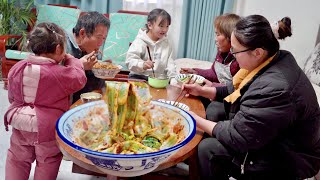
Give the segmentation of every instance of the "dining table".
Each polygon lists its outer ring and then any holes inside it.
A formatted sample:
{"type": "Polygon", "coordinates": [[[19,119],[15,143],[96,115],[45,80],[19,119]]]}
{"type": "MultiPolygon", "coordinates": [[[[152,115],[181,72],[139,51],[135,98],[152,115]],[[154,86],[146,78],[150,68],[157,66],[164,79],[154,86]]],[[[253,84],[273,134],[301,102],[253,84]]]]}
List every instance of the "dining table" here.
{"type": "MultiPolygon", "coordinates": [[[[176,165],[188,159],[189,169],[189,179],[199,179],[199,172],[197,158],[197,146],[202,139],[204,134],[203,130],[197,127],[195,135],[190,142],[185,145],[178,151],[174,155],[170,156],[167,160],[158,166],[153,172],[154,172],[166,169],[176,165]]],[[[109,179],[116,179],[118,178],[104,173],[95,166],[91,161],[87,159],[78,152],[66,144],[61,140],[57,134],[56,135],[57,142],[60,149],[65,157],[73,162],[72,172],[75,173],[105,176],[109,179]]],[[[174,101],[181,92],[181,87],[174,85],[168,85],[167,87],[162,89],[158,89],[150,87],[150,93],[152,97],[152,100],[156,100],[163,99],[169,101],[174,101]]],[[[197,97],[193,96],[183,97],[180,102],[186,104],[191,109],[189,110],[194,112],[201,117],[205,118],[205,110],[203,105],[201,101],[197,97]]],[[[72,103],[71,109],[84,103],[80,99],[73,104],[72,103]]]]}

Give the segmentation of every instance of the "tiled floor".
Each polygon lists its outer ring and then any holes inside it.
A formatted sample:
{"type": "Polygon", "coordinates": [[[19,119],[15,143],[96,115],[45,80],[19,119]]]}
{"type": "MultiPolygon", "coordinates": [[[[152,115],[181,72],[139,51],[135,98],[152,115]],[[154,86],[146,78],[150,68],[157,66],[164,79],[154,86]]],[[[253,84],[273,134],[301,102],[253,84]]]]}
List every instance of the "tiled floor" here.
{"type": "MultiPolygon", "coordinates": [[[[0,81],[0,121],[1,119],[0,126],[0,132],[1,136],[0,143],[0,180],[4,180],[5,174],[5,162],[6,158],[7,150],[9,148],[9,144],[11,132],[12,131],[6,132],[2,121],[3,120],[3,116],[7,109],[9,105],[8,98],[7,99],[8,91],[3,89],[3,83],[4,82],[0,81]]],[[[68,180],[72,179],[77,180],[99,180],[104,179],[106,178],[77,174],[75,174],[71,172],[72,165],[72,161],[65,161],[63,160],[61,164],[57,180],[68,180]]],[[[34,162],[31,174],[29,179],[31,180],[33,179],[34,167],[35,163],[34,162]]]]}

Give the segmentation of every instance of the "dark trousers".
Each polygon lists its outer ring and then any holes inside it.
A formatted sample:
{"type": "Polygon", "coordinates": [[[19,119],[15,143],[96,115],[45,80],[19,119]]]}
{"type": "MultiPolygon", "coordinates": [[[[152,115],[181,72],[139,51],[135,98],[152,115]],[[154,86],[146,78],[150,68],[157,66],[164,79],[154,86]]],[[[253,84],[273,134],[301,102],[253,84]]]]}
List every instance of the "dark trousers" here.
{"type": "MultiPolygon", "coordinates": [[[[300,178],[294,177],[294,172],[286,172],[283,168],[282,170],[278,169],[272,169],[268,171],[258,171],[253,172],[246,169],[244,170],[244,174],[241,174],[240,164],[238,165],[233,162],[235,152],[229,149],[221,143],[214,137],[210,137],[201,141],[198,147],[198,155],[199,163],[200,167],[201,179],[222,180],[228,180],[230,176],[240,180],[296,180],[300,178]]],[[[246,162],[247,166],[250,162],[246,162]]]]}
{"type": "Polygon", "coordinates": [[[202,103],[205,109],[207,109],[208,106],[211,102],[211,100],[207,98],[200,96],[198,96],[199,99],[202,103]]]}
{"type": "MultiPolygon", "coordinates": [[[[203,140],[202,140],[198,146],[198,155],[201,175],[201,179],[207,179],[228,180],[229,178],[229,172],[233,167],[233,169],[237,168],[232,163],[232,158],[231,152],[227,149],[215,138],[210,137],[203,140]]],[[[239,171],[240,173],[240,169],[239,167],[239,171]]]]}
{"type": "MultiPolygon", "coordinates": [[[[205,135],[203,140],[200,143],[198,147],[198,155],[201,175],[201,179],[208,179],[227,180],[231,176],[239,180],[282,180],[284,179],[289,180],[300,179],[293,177],[294,173],[286,171],[286,173],[284,169],[274,167],[267,171],[263,171],[253,172],[245,168],[244,174],[241,174],[240,164],[234,164],[234,158],[239,152],[233,151],[224,145],[220,142],[214,137],[210,137],[205,135]]],[[[226,116],[224,108],[224,104],[222,102],[212,101],[208,106],[206,110],[206,118],[211,121],[215,122],[222,121],[226,120],[226,116]]],[[[251,162],[246,162],[247,165],[251,162]]]]}
{"type": "Polygon", "coordinates": [[[226,119],[226,116],[224,108],[224,104],[222,102],[212,101],[211,102],[206,109],[206,118],[211,121],[216,122],[221,121],[226,119]]]}

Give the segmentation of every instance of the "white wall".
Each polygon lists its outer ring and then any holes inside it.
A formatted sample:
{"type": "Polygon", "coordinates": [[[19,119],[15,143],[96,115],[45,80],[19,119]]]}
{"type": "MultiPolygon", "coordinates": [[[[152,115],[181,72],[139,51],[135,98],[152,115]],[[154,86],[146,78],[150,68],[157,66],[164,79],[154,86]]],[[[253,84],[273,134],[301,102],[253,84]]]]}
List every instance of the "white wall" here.
{"type": "Polygon", "coordinates": [[[284,41],[280,41],[281,49],[289,50],[295,57],[301,68],[304,64],[304,61],[312,50],[315,45],[319,26],[320,24],[320,0],[236,0],[235,11],[238,15],[245,16],[255,14],[260,14],[267,18],[271,23],[280,19],[285,16],[289,16],[292,21],[292,37],[287,37],[284,41]]]}

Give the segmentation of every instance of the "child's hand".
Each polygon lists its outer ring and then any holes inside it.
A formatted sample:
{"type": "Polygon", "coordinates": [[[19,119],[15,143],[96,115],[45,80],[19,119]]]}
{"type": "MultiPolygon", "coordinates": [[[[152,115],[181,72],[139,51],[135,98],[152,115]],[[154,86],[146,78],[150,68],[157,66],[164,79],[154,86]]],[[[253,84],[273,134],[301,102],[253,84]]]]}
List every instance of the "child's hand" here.
{"type": "Polygon", "coordinates": [[[180,73],[183,74],[197,74],[197,72],[192,68],[181,68],[180,73]]]}
{"type": "Polygon", "coordinates": [[[152,60],[148,60],[144,62],[143,65],[143,69],[145,70],[150,69],[154,67],[154,62],[150,61],[152,60]]]}
{"type": "Polygon", "coordinates": [[[64,66],[70,63],[68,62],[75,57],[70,54],[65,54],[64,58],[59,62],[59,64],[64,66]]]}
{"type": "Polygon", "coordinates": [[[63,59],[67,60],[75,57],[70,54],[65,54],[65,58],[63,59]]]}
{"type": "Polygon", "coordinates": [[[95,63],[96,64],[98,62],[97,58],[95,54],[96,52],[94,51],[84,56],[80,59],[83,64],[84,68],[84,70],[91,70],[95,63]]]}

